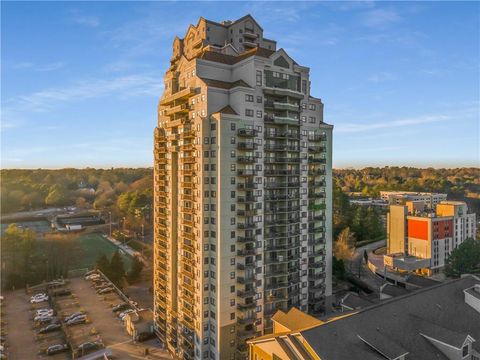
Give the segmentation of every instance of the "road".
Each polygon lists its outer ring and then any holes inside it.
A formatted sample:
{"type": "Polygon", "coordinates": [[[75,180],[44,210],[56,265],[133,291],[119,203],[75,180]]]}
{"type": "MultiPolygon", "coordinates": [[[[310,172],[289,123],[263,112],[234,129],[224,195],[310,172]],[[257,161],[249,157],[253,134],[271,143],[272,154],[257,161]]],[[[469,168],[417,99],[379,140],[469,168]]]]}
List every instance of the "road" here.
{"type": "Polygon", "coordinates": [[[383,240],[372,243],[356,248],[352,261],[347,263],[347,267],[352,273],[354,275],[358,277],[363,281],[368,284],[371,289],[378,293],[379,291],[379,287],[383,284],[383,280],[376,275],[372,273],[365,263],[363,255],[365,250],[369,253],[379,247],[386,245],[386,240],[383,240]],[[360,271],[360,277],[359,274],[359,269],[360,271]]]}

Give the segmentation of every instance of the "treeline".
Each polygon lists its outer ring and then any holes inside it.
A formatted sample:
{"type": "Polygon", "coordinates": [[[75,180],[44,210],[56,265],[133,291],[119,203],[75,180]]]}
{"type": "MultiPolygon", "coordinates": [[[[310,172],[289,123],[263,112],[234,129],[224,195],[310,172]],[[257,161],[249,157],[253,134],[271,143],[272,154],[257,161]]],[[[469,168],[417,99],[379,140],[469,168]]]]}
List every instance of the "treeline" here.
{"type": "Polygon", "coordinates": [[[467,168],[441,169],[427,168],[423,169],[408,167],[386,167],[380,168],[368,167],[359,170],[353,169],[334,169],[334,175],[338,185],[343,192],[349,193],[354,192],[366,196],[377,197],[382,190],[422,191],[446,193],[453,198],[471,197],[472,198],[480,198],[480,168],[467,168]]]}
{"type": "Polygon", "coordinates": [[[84,169],[71,169],[49,170],[40,169],[34,170],[1,170],[1,210],[3,214],[14,212],[33,210],[50,207],[76,206],[80,208],[90,208],[99,209],[114,206],[119,195],[129,192],[136,193],[151,198],[153,181],[152,169],[141,168],[95,169],[88,168],[84,169]]]}

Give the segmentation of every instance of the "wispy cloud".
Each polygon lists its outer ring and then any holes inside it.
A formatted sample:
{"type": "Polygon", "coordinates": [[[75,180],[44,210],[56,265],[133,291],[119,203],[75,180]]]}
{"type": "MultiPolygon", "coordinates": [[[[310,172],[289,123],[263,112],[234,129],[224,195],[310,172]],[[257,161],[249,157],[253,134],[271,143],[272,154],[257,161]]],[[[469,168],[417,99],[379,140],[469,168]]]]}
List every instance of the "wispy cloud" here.
{"type": "Polygon", "coordinates": [[[380,83],[388,81],[395,80],[396,78],[397,77],[393,74],[388,72],[380,72],[370,76],[368,79],[369,82],[376,83],[380,83]]]}
{"type": "Polygon", "coordinates": [[[2,106],[3,116],[2,123],[8,124],[6,128],[10,128],[17,127],[26,114],[31,113],[51,111],[67,103],[110,96],[116,96],[120,99],[125,99],[140,96],[158,96],[163,91],[163,83],[160,76],[155,76],[148,74],[138,74],[106,79],[92,79],[80,81],[64,87],[49,88],[26,95],[13,98],[6,100],[2,106]]]}
{"type": "Polygon", "coordinates": [[[373,9],[362,14],[361,19],[363,24],[369,27],[384,27],[389,25],[400,21],[401,17],[395,10],[391,9],[373,9]]]}
{"type": "Polygon", "coordinates": [[[26,69],[34,71],[43,72],[47,72],[57,70],[64,67],[65,63],[58,61],[60,62],[56,62],[44,64],[36,64],[32,62],[22,62],[14,63],[9,67],[16,70],[21,70],[26,69]]]}
{"type": "Polygon", "coordinates": [[[423,124],[439,122],[446,121],[452,119],[452,116],[446,115],[428,115],[424,116],[421,116],[396,120],[362,124],[358,123],[352,123],[340,124],[336,125],[335,130],[336,133],[353,133],[369,131],[388,128],[397,128],[401,127],[414,126],[423,124]]]}
{"type": "Polygon", "coordinates": [[[77,24],[88,27],[93,28],[97,28],[100,24],[100,20],[98,17],[89,15],[83,15],[77,12],[75,12],[72,17],[72,21],[77,24]]]}

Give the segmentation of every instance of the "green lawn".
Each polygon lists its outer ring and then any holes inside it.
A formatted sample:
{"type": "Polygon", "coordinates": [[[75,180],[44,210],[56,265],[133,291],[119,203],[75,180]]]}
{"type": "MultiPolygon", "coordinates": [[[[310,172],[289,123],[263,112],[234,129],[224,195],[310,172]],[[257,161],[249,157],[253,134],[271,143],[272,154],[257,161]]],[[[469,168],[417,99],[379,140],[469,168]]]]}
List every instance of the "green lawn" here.
{"type": "MultiPolygon", "coordinates": [[[[82,251],[82,258],[79,265],[80,268],[85,267],[92,268],[94,265],[98,257],[104,254],[109,258],[117,250],[116,246],[98,234],[82,234],[77,240],[82,251]]],[[[128,270],[131,266],[132,260],[128,255],[122,255],[125,264],[125,268],[128,270]]]]}

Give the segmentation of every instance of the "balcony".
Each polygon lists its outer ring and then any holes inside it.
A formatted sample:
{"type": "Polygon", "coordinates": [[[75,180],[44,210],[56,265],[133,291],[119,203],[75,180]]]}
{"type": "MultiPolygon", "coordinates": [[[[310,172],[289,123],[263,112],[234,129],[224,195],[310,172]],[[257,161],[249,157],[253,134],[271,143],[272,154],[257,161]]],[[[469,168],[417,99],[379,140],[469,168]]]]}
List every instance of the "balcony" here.
{"type": "Polygon", "coordinates": [[[258,46],[258,44],[256,42],[245,39],[243,42],[244,47],[247,48],[254,48],[258,46]]]}
{"type": "Polygon", "coordinates": [[[265,169],[264,171],[266,176],[267,175],[285,176],[296,175],[300,175],[300,170],[295,170],[277,169],[265,169]]]}
{"type": "Polygon", "coordinates": [[[293,98],[299,99],[303,99],[305,95],[297,90],[291,89],[287,87],[277,87],[276,88],[274,84],[268,84],[267,82],[267,86],[264,89],[264,93],[276,96],[289,96],[293,98]]]}
{"type": "Polygon", "coordinates": [[[190,108],[189,104],[182,104],[175,106],[165,110],[165,115],[170,116],[176,114],[180,114],[189,113],[187,112],[191,109],[190,108]]]}
{"type": "Polygon", "coordinates": [[[255,236],[251,235],[253,236],[243,236],[245,237],[239,236],[237,237],[237,241],[241,243],[244,243],[255,242],[256,240],[255,236]]]}
{"type": "Polygon", "coordinates": [[[308,151],[311,152],[326,152],[326,146],[316,146],[310,145],[312,146],[308,146],[308,151]]]}
{"type": "Polygon", "coordinates": [[[256,171],[253,169],[238,169],[237,171],[237,175],[240,176],[251,176],[256,175],[256,171]]]}
{"type": "Polygon", "coordinates": [[[275,163],[298,163],[300,162],[300,158],[296,157],[266,157],[265,156],[264,161],[266,164],[275,163]]]}
{"type": "Polygon", "coordinates": [[[237,296],[243,299],[244,298],[253,297],[255,294],[255,290],[253,289],[249,289],[251,290],[247,290],[241,291],[243,290],[237,290],[237,296]]]}
{"type": "Polygon", "coordinates": [[[255,229],[256,227],[256,223],[252,223],[254,222],[250,223],[237,223],[237,228],[242,230],[249,229],[255,229]]]}
{"type": "Polygon", "coordinates": [[[238,284],[242,284],[253,283],[255,280],[254,276],[250,276],[246,277],[237,277],[237,282],[238,284]]]}
{"type": "Polygon", "coordinates": [[[312,142],[326,141],[327,137],[326,138],[326,134],[317,134],[313,135],[309,135],[307,139],[312,142]]]}
{"type": "Polygon", "coordinates": [[[280,124],[299,125],[299,119],[294,117],[289,116],[269,115],[264,115],[264,122],[268,122],[273,123],[280,124]]]}
{"type": "Polygon", "coordinates": [[[326,196],[325,192],[309,192],[308,194],[308,198],[325,198],[326,196]]]}
{"type": "Polygon", "coordinates": [[[253,164],[256,160],[257,159],[253,156],[238,156],[237,158],[237,162],[243,164],[253,164]]]}
{"type": "Polygon", "coordinates": [[[190,97],[195,94],[195,89],[191,87],[186,87],[188,88],[184,88],[179,91],[166,96],[160,101],[160,105],[168,105],[172,103],[176,100],[181,100],[186,99],[190,97]]]}
{"type": "Polygon", "coordinates": [[[327,164],[326,163],[326,159],[324,158],[317,158],[310,156],[308,158],[308,162],[311,163],[327,164]]]}
{"type": "Polygon", "coordinates": [[[252,209],[246,210],[242,209],[238,209],[237,211],[237,215],[244,217],[249,217],[257,215],[257,209],[252,209]]]}
{"type": "Polygon", "coordinates": [[[243,34],[245,38],[256,39],[258,36],[254,31],[253,29],[249,29],[245,28],[244,30],[244,34],[243,34]]]}
{"type": "Polygon", "coordinates": [[[252,142],[239,142],[237,145],[237,149],[240,150],[252,150],[257,149],[257,144],[252,142]]]}
{"type": "Polygon", "coordinates": [[[237,319],[237,323],[241,325],[249,325],[253,324],[256,320],[256,318],[254,317],[238,317],[237,319]]]}
{"type": "Polygon", "coordinates": [[[250,256],[255,255],[256,251],[256,249],[254,248],[247,248],[245,249],[237,250],[237,255],[240,256],[250,256]]]}
{"type": "Polygon", "coordinates": [[[244,183],[238,183],[237,185],[237,189],[242,190],[253,190],[258,188],[258,185],[255,183],[251,182],[248,182],[244,183]]]}
{"type": "Polygon", "coordinates": [[[237,130],[237,135],[243,137],[254,137],[257,135],[257,131],[253,129],[249,129],[243,128],[237,130]]]}
{"type": "Polygon", "coordinates": [[[255,263],[247,263],[245,264],[237,263],[237,269],[243,271],[247,270],[251,270],[255,269],[255,263]]]}
{"type": "Polygon", "coordinates": [[[257,197],[253,196],[238,196],[237,198],[237,202],[240,203],[253,203],[257,201],[257,197]]]}

